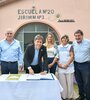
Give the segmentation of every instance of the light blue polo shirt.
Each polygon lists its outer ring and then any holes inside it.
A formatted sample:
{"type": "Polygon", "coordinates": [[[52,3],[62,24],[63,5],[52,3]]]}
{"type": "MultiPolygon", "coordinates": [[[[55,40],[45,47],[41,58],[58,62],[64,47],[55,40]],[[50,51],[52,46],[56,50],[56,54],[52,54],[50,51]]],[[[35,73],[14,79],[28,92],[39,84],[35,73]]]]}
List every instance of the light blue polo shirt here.
{"type": "Polygon", "coordinates": [[[82,39],[84,40],[80,43],[77,43],[77,41],[74,41],[73,44],[74,51],[75,61],[81,63],[88,61],[90,61],[90,40],[86,39],[82,39]]]}

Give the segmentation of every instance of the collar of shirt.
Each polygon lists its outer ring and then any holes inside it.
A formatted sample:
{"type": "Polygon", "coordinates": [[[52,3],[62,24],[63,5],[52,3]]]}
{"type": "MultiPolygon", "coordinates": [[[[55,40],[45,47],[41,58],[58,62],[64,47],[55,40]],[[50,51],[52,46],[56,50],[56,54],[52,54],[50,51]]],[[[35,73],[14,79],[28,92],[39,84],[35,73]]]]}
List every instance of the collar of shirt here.
{"type": "Polygon", "coordinates": [[[68,47],[69,44],[63,45],[61,43],[61,47],[68,47]]]}

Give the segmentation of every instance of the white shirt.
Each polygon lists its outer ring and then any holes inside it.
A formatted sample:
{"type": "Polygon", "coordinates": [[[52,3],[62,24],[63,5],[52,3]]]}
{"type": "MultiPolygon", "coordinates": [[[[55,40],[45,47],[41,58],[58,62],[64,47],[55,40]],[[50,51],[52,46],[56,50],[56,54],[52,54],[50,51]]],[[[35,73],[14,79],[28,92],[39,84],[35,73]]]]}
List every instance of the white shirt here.
{"type": "Polygon", "coordinates": [[[51,48],[47,48],[47,56],[50,58],[55,57],[57,53],[57,52],[56,48],[52,47],[51,48]]]}

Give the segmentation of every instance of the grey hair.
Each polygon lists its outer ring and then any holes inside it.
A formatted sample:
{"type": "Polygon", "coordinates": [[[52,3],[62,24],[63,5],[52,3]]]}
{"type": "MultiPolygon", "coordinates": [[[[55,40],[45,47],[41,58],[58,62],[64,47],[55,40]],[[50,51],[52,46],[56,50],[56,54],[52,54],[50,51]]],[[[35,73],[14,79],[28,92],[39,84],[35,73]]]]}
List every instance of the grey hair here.
{"type": "Polygon", "coordinates": [[[39,34],[34,37],[34,41],[39,40],[43,40],[41,41],[45,40],[43,38],[43,36],[42,36],[39,34]]]}
{"type": "Polygon", "coordinates": [[[8,33],[14,33],[14,31],[10,28],[8,28],[5,33],[7,34],[8,33]]]}

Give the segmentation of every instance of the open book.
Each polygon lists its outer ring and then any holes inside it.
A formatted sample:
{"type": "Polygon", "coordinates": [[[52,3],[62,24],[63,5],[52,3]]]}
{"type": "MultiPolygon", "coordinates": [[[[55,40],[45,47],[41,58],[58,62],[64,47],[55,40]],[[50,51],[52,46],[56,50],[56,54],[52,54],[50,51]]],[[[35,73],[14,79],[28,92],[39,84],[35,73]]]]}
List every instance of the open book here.
{"type": "Polygon", "coordinates": [[[43,75],[39,74],[33,74],[35,75],[28,74],[27,76],[27,80],[54,80],[54,78],[52,74],[47,74],[43,75]]]}

